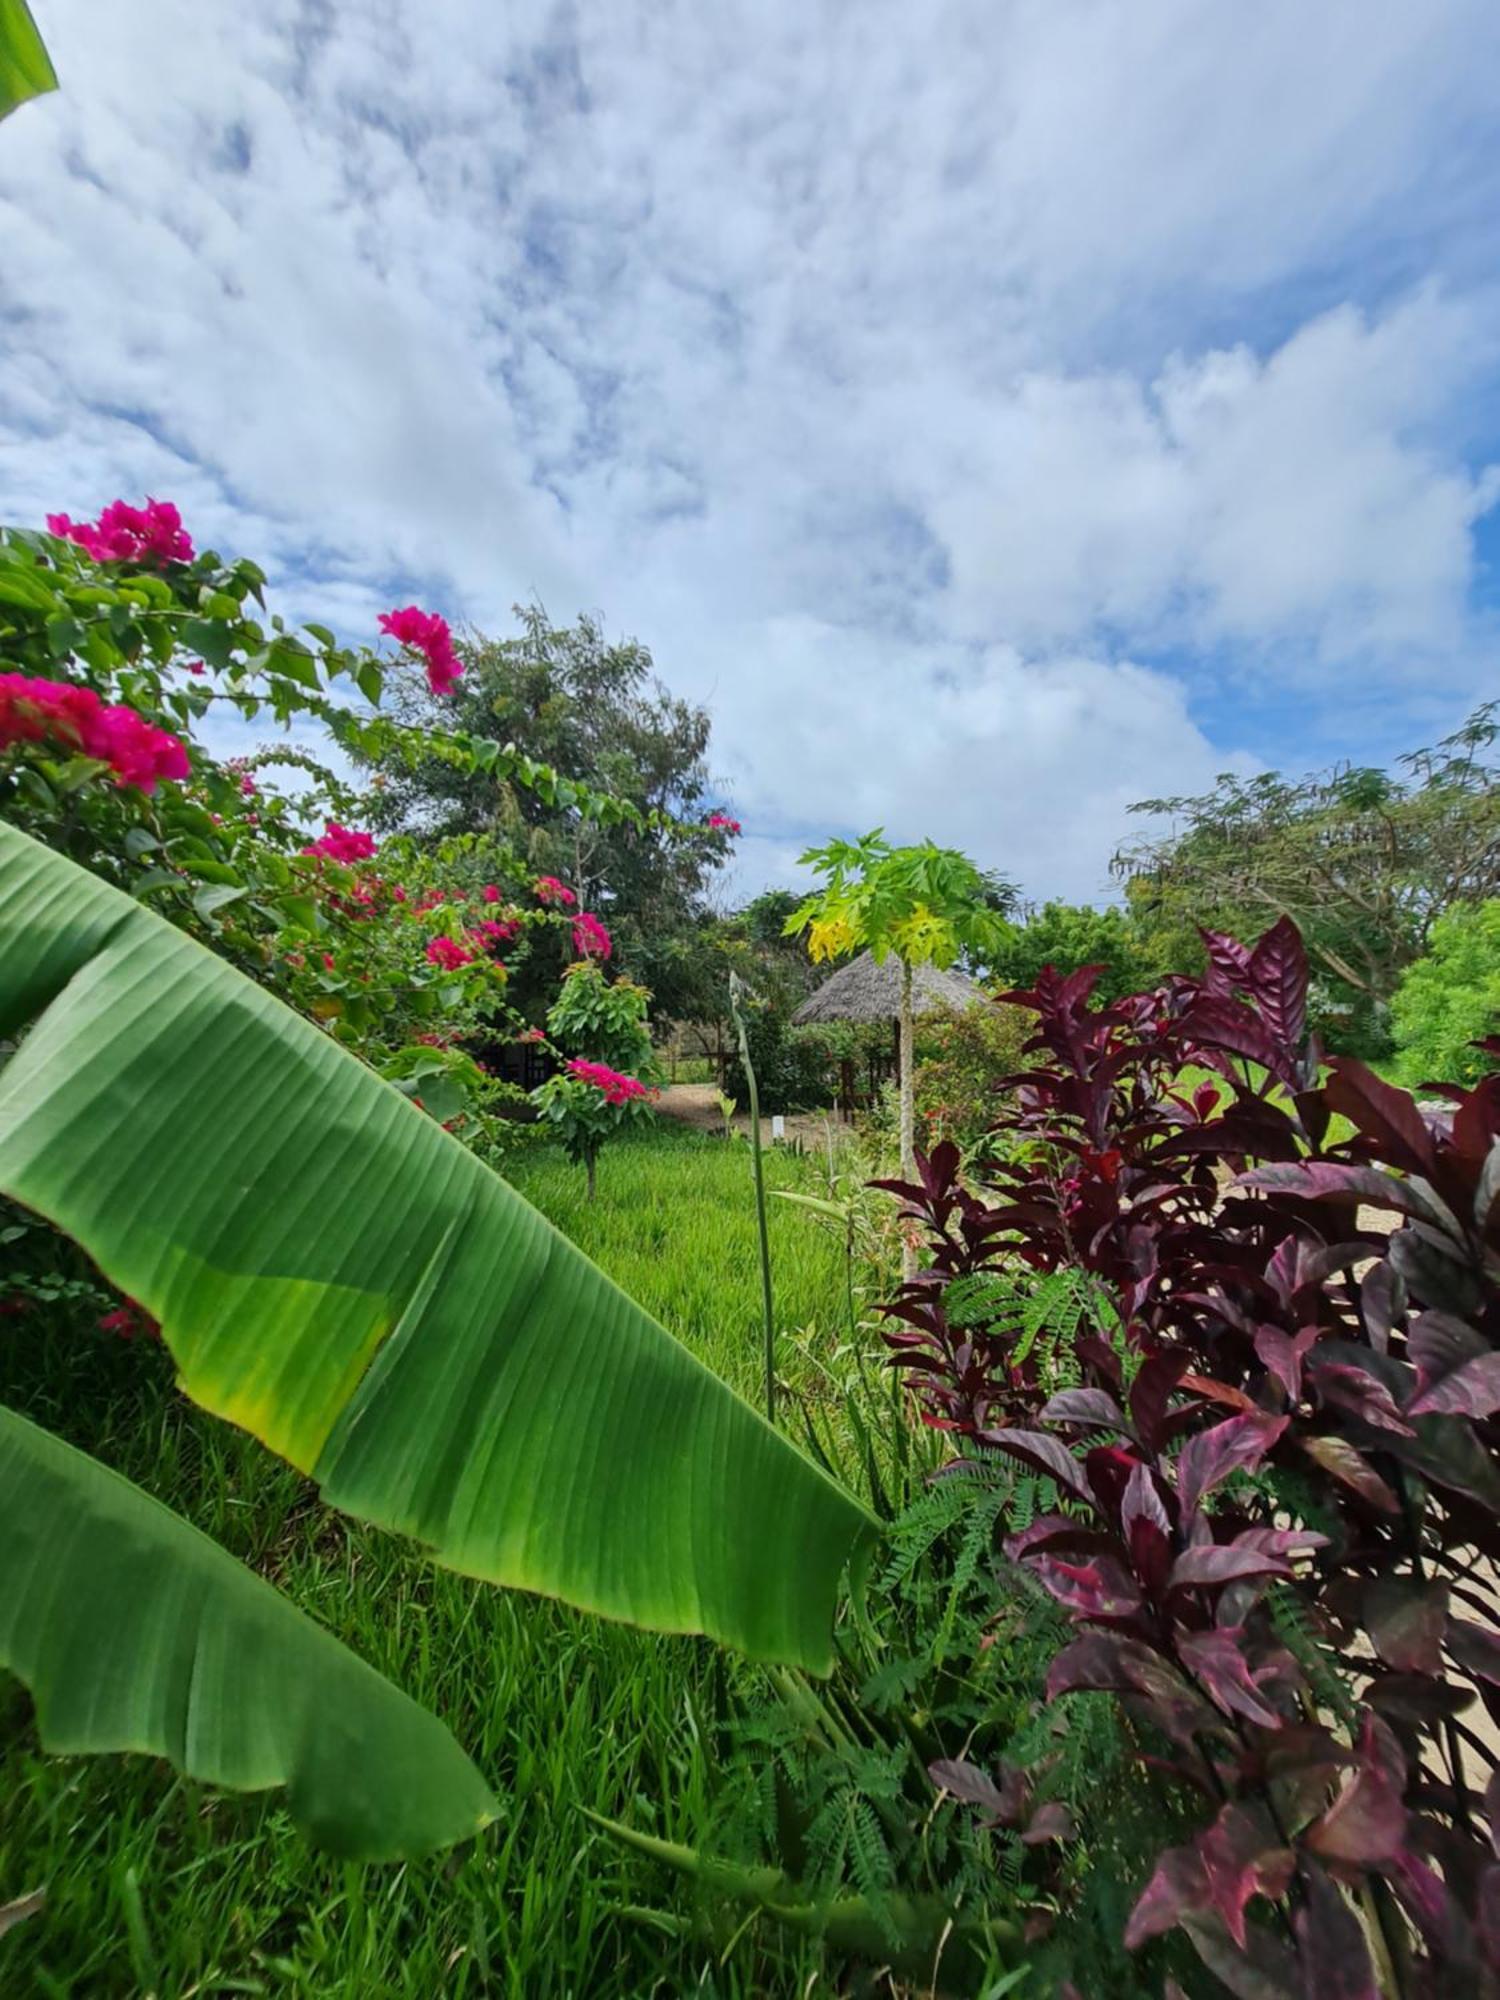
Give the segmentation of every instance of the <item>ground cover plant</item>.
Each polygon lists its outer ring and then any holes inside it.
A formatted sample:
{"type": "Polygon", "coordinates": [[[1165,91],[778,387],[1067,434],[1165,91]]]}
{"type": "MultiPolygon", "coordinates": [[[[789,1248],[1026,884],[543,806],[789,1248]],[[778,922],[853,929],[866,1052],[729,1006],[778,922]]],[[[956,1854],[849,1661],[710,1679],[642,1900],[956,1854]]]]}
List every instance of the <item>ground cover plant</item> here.
{"type": "MultiPolygon", "coordinates": [[[[1305,1039],[1307,965],[1296,929],[1283,920],[1250,948],[1210,933],[1207,976],[1095,1007],[1089,969],[1009,997],[1037,1013],[1037,1032],[1006,1123],[1018,1148],[994,1171],[989,1201],[959,1183],[957,1149],[939,1147],[897,1192],[926,1228],[931,1262],[893,1301],[892,1349],[935,1425],[1050,1482],[1058,1505],[1008,1538],[1007,1551],[1067,1613],[1074,1632],[1049,1669],[1048,1691],[1112,1690],[1141,1727],[1140,1755],[1200,1800],[1200,1830],[1163,1851],[1124,1928],[1130,1948],[1180,1928],[1229,1991],[1259,1997],[1327,1990],[1363,1995],[1493,1990],[1500,1963],[1494,1734],[1497,1674],[1493,1569],[1500,1500],[1492,1416],[1500,1406],[1500,1090],[1492,1078],[1424,1117],[1412,1099],[1346,1057],[1319,1083],[1319,1051],[1305,1039]],[[1070,1351],[1076,1380],[1057,1390],[1001,1272],[1013,1260],[1045,1279],[1080,1276],[1089,1288],[1070,1351]],[[1188,1061],[1218,1072],[1227,1088],[1181,1092],[1175,1082],[1188,1061]]],[[[964,1760],[934,1772],[943,1786],[992,1814],[1009,1778],[964,1760]]]]}

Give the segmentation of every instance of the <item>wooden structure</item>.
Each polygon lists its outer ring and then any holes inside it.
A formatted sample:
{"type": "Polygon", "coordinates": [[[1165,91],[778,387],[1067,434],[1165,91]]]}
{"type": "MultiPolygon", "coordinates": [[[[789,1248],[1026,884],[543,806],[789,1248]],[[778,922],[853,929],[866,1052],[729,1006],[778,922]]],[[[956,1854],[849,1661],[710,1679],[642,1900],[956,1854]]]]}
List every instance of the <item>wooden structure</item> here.
{"type": "MultiPolygon", "coordinates": [[[[894,952],[878,963],[868,950],[835,971],[792,1015],[793,1026],[844,1021],[859,1024],[892,1023],[892,1039],[888,1050],[873,1050],[863,1066],[864,1076],[853,1059],[841,1061],[838,1108],[844,1119],[873,1104],[882,1084],[897,1074],[899,1067],[899,1025],[902,967],[894,952]]],[[[913,1010],[918,1016],[939,1009],[961,1010],[987,998],[982,988],[962,973],[929,965],[913,967],[913,1010]]]]}

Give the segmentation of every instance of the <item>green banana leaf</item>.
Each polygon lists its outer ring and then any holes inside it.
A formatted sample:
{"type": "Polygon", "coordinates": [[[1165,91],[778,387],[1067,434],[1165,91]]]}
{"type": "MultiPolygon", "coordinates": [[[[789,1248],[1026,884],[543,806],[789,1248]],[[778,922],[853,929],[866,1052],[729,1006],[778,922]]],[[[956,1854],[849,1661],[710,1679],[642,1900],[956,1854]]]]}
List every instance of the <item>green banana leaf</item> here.
{"type": "Polygon", "coordinates": [[[58,89],[58,79],[25,0],[0,0],[0,120],[30,98],[58,89]]]}
{"type": "Polygon", "coordinates": [[[0,826],[0,1035],[21,1041],[0,1072],[0,1189],[73,1235],[121,1290],[155,1314],[191,1398],[250,1431],[317,1481],[332,1506],[414,1538],[449,1567],[664,1631],[706,1633],[755,1655],[827,1672],[837,1577],[871,1518],[650,1318],[505,1183],[389,1084],[243,975],[125,895],[12,828],[0,826]]]}
{"type": "Polygon", "coordinates": [[[208,1538],[119,1475],[9,1410],[0,1408],[0,1662],[30,1687],[43,1748],[65,1754],[123,1750],[156,1754],[194,1778],[246,1791],[285,1786],[289,1810],[319,1844],[352,1858],[385,1859],[419,1853],[469,1837],[498,1810],[482,1779],[445,1727],[208,1538]]]}

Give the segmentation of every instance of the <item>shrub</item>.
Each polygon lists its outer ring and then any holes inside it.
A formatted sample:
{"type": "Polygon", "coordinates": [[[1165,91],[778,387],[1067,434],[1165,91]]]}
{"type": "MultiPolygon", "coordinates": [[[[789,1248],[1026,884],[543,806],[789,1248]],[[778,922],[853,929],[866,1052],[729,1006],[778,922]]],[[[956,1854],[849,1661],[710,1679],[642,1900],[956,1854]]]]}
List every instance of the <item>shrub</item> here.
{"type": "MultiPolygon", "coordinates": [[[[994,1172],[995,1202],[960,1184],[957,1148],[940,1145],[912,1183],[891,1183],[928,1236],[932,1263],[893,1300],[892,1356],[915,1386],[927,1420],[1052,1482],[1059,1505],[1009,1538],[1008,1552],[1068,1614],[1075,1635],[1049,1668],[1048,1693],[1112,1691],[1143,1729],[1142,1756],[1200,1801],[1200,1831],[1160,1855],[1125,1929],[1130,1947],[1178,1926],[1232,1992],[1276,1997],[1320,1989],[1363,1995],[1492,1990],[1500,1959],[1494,1739],[1461,1719],[1476,1704],[1500,1716],[1494,1563],[1500,1552],[1500,1475],[1494,1463],[1500,1390],[1500,1076],[1462,1091],[1432,1118],[1354,1059],[1339,1058],[1322,1086],[1318,1049],[1305,1041],[1306,963],[1295,927],[1281,922],[1252,949],[1209,935],[1206,976],[1095,1008],[1086,971],[1013,997],[1039,1019],[1006,1126],[1019,1154],[994,1172]],[[1012,1309],[1006,1265],[1083,1272],[1094,1300],[1072,1343],[1077,1384],[1053,1392],[1012,1309]],[[1219,1078],[1184,1092],[1173,1081],[1190,1064],[1219,1078]]],[[[975,1796],[988,1774],[978,1770],[954,1775],[975,1796]]]]}
{"type": "Polygon", "coordinates": [[[941,1009],[920,1016],[917,1021],[915,1086],[918,1127],[929,1147],[943,1139],[952,1139],[966,1154],[982,1146],[1001,1109],[995,1085],[1017,1068],[1030,1027],[1030,1019],[1023,1009],[986,1002],[960,1009],[941,1009]]]}
{"type": "Polygon", "coordinates": [[[1500,1031],[1500,898],[1452,908],[1432,925],[1428,953],[1405,970],[1391,1004],[1400,1081],[1417,1088],[1432,1079],[1473,1085],[1495,1064],[1478,1043],[1500,1031]]]}

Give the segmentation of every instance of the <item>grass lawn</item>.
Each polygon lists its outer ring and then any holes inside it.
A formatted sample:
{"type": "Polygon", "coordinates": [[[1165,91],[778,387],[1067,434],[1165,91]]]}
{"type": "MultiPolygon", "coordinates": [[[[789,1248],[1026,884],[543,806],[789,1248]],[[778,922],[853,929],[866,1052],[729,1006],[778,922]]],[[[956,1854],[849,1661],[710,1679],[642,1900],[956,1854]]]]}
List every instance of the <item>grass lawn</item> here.
{"type": "MultiPolygon", "coordinates": [[[[311,1486],[252,1441],[177,1397],[164,1354],[97,1333],[0,1319],[0,1397],[131,1476],[227,1546],[454,1728],[504,1803],[503,1821],[465,1849],[400,1866],[335,1864],[307,1849],[277,1804],[213,1794],[144,1759],[47,1760],[37,1753],[22,1691],[0,1677],[0,1903],[45,1886],[46,1910],[0,1937],[0,1994],[101,1996],[269,1993],[317,1996],[580,1996],[831,1994],[818,1952],[751,1923],[727,1952],[621,1912],[630,1903],[692,1914],[672,1878],[616,1850],[584,1818],[584,1807],[692,1841],[727,1751],[714,1716],[726,1680],[752,1686],[756,1670],[729,1663],[704,1642],[659,1638],[575,1614],[551,1602],[477,1586],[322,1508],[311,1486]]],[[[515,1184],[717,1370],[753,1399],[759,1397],[760,1309],[748,1149],[664,1125],[603,1155],[596,1204],[584,1203],[581,1176],[550,1148],[518,1158],[515,1184]]],[[[843,1255],[803,1210],[772,1203],[780,1324],[834,1335],[844,1322],[843,1255]]],[[[818,1188],[816,1163],[775,1155],[773,1184],[818,1188]]]]}

